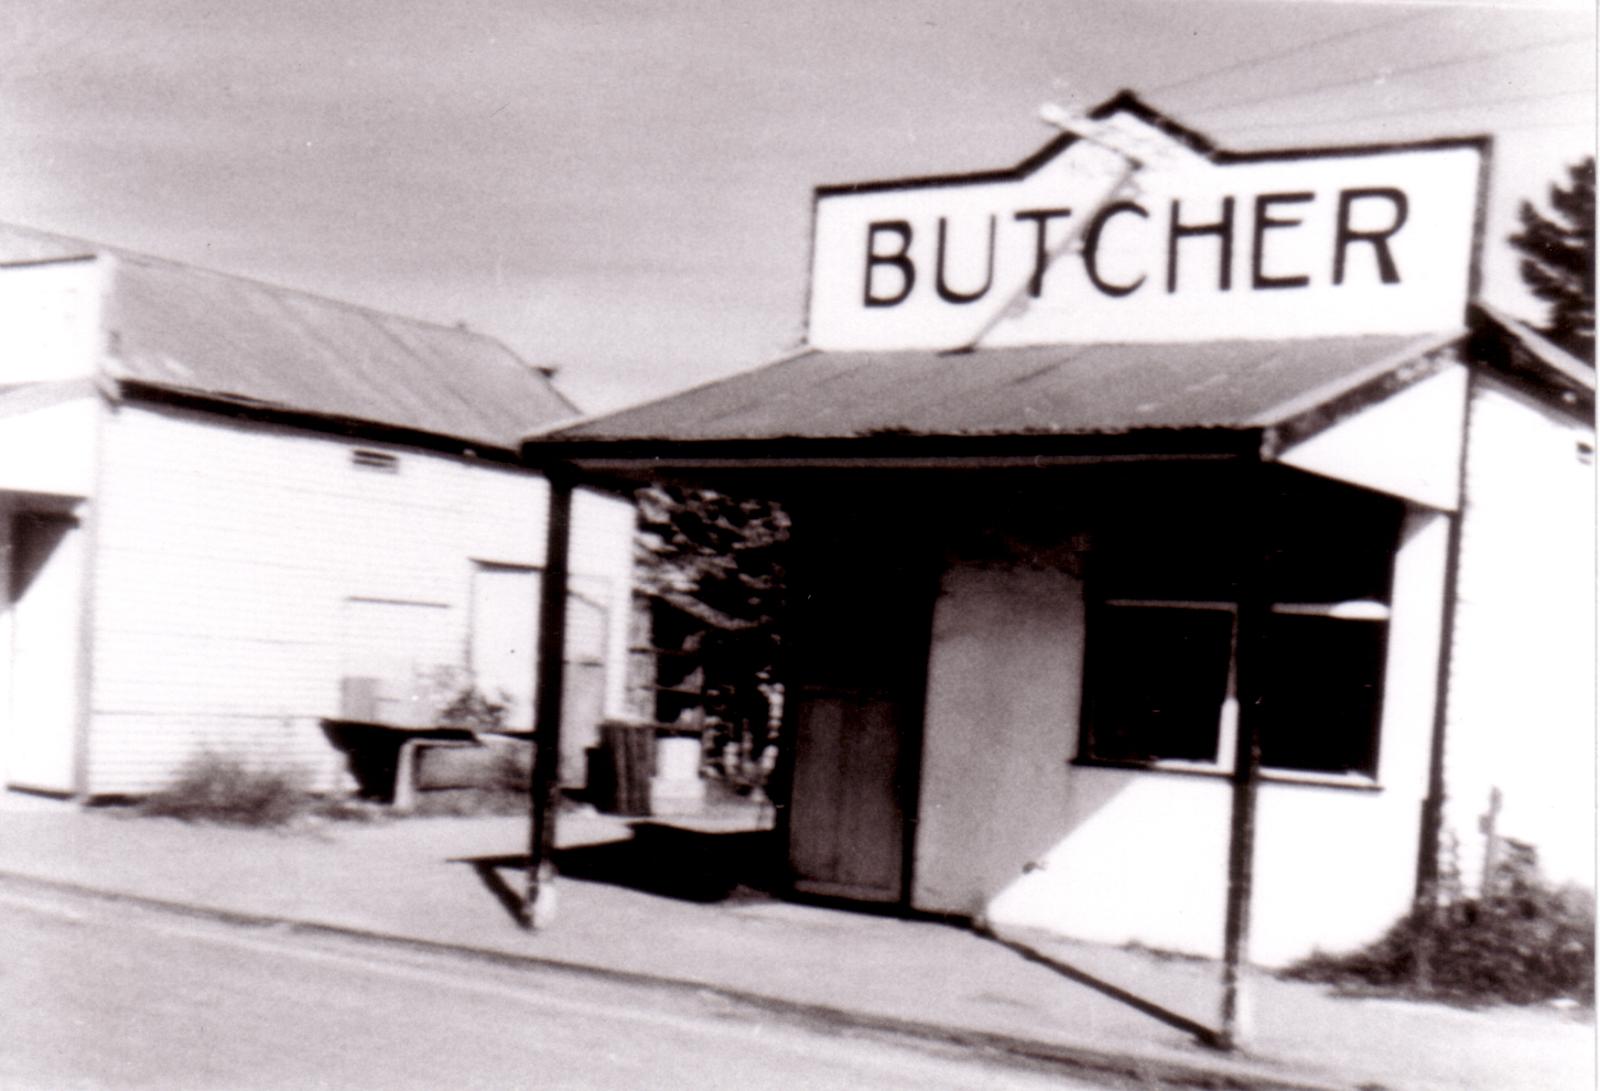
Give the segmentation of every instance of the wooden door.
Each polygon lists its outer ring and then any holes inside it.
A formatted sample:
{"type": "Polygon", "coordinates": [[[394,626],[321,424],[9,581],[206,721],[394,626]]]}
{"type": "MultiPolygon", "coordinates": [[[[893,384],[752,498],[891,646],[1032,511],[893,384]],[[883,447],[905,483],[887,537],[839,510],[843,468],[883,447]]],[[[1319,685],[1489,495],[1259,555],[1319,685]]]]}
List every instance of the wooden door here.
{"type": "Polygon", "coordinates": [[[888,699],[814,691],[801,694],[796,723],[796,760],[790,820],[790,857],[796,888],[811,893],[869,901],[897,902],[904,892],[903,862],[906,828],[902,795],[900,723],[894,703],[888,699]]]}
{"type": "Polygon", "coordinates": [[[507,704],[504,726],[515,730],[531,730],[534,722],[534,682],[536,669],[538,622],[542,586],[540,571],[528,567],[478,563],[472,574],[470,665],[476,685],[489,699],[507,704]]]}
{"type": "Polygon", "coordinates": [[[913,823],[932,592],[924,571],[901,556],[862,557],[859,546],[837,561],[812,568],[792,628],[795,645],[791,679],[793,771],[788,819],[791,876],[796,890],[819,895],[883,903],[903,902],[908,888],[907,848],[913,823]]]}

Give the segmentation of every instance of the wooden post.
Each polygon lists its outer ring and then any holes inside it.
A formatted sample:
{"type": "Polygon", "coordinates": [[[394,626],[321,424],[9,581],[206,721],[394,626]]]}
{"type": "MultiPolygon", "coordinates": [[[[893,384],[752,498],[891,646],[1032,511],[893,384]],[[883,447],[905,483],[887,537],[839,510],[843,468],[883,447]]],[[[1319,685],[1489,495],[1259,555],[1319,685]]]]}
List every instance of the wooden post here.
{"type": "Polygon", "coordinates": [[[1214,1044],[1224,1050],[1238,1049],[1249,1037],[1251,1029],[1248,995],[1243,977],[1247,965],[1260,759],[1261,697],[1264,687],[1261,671],[1264,630],[1270,609],[1264,569],[1268,550],[1263,531],[1268,514],[1260,508],[1268,500],[1264,488],[1245,489],[1247,535],[1244,544],[1245,570],[1240,573],[1234,659],[1237,723],[1232,778],[1231,822],[1228,865],[1220,1027],[1214,1044]]]}
{"type": "Polygon", "coordinates": [[[553,468],[545,473],[550,487],[544,570],[541,587],[536,688],[535,748],[530,779],[530,835],[525,897],[520,922],[525,929],[544,927],[553,921],[555,910],[555,874],[553,860],[560,795],[561,723],[563,704],[566,614],[572,494],[572,480],[566,473],[553,468]]]}
{"type": "Polygon", "coordinates": [[[1444,829],[1443,813],[1446,800],[1445,757],[1449,719],[1457,604],[1459,599],[1463,515],[1460,506],[1467,492],[1467,459],[1476,369],[1469,366],[1457,468],[1457,509],[1449,512],[1438,658],[1435,673],[1435,699],[1429,757],[1428,793],[1423,802],[1419,836],[1417,878],[1413,903],[1413,985],[1424,994],[1432,988],[1432,967],[1441,900],[1440,844],[1444,829]]]}
{"type": "Polygon", "coordinates": [[[1498,874],[1500,870],[1501,842],[1497,830],[1498,818],[1502,805],[1502,795],[1500,789],[1496,786],[1491,787],[1487,811],[1479,818],[1480,831],[1484,834],[1484,855],[1482,875],[1480,883],[1480,897],[1485,900],[1494,896],[1498,887],[1498,874]]]}

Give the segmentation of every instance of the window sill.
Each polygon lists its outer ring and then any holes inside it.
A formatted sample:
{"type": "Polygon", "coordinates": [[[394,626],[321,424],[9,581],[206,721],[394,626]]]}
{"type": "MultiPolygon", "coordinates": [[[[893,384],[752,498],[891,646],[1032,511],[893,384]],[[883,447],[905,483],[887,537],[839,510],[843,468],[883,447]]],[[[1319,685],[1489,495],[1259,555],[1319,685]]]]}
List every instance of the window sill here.
{"type": "MultiPolygon", "coordinates": [[[[1381,792],[1384,788],[1379,782],[1363,774],[1336,774],[1289,770],[1262,769],[1259,776],[1260,783],[1318,787],[1367,792],[1381,792]]],[[[1232,780],[1232,771],[1219,767],[1196,763],[1155,761],[1150,762],[1124,761],[1080,757],[1068,760],[1070,766],[1204,777],[1223,780],[1232,780]]]]}

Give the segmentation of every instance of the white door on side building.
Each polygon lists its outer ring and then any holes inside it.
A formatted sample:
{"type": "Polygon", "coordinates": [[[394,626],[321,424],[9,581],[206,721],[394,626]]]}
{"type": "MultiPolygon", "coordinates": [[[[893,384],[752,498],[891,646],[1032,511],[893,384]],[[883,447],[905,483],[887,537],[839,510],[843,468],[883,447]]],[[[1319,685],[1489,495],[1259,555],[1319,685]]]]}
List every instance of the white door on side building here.
{"type": "Polygon", "coordinates": [[[7,598],[11,637],[9,708],[5,717],[6,780],[10,785],[52,792],[77,791],[74,774],[80,701],[79,676],[83,553],[78,519],[65,513],[21,511],[13,514],[9,523],[11,551],[7,598]]]}
{"type": "Polygon", "coordinates": [[[530,730],[533,724],[533,702],[542,573],[535,569],[517,566],[480,563],[473,570],[472,587],[470,665],[478,690],[491,699],[508,704],[504,725],[511,730],[530,730]]]}
{"type": "MultiPolygon", "coordinates": [[[[478,689],[492,700],[507,702],[506,728],[529,731],[534,724],[542,573],[537,569],[479,562],[473,574],[470,666],[478,689]]],[[[570,581],[567,614],[560,773],[562,784],[574,787],[586,784],[586,749],[598,742],[599,725],[604,713],[608,616],[604,603],[610,591],[609,581],[575,574],[570,581]]]]}

